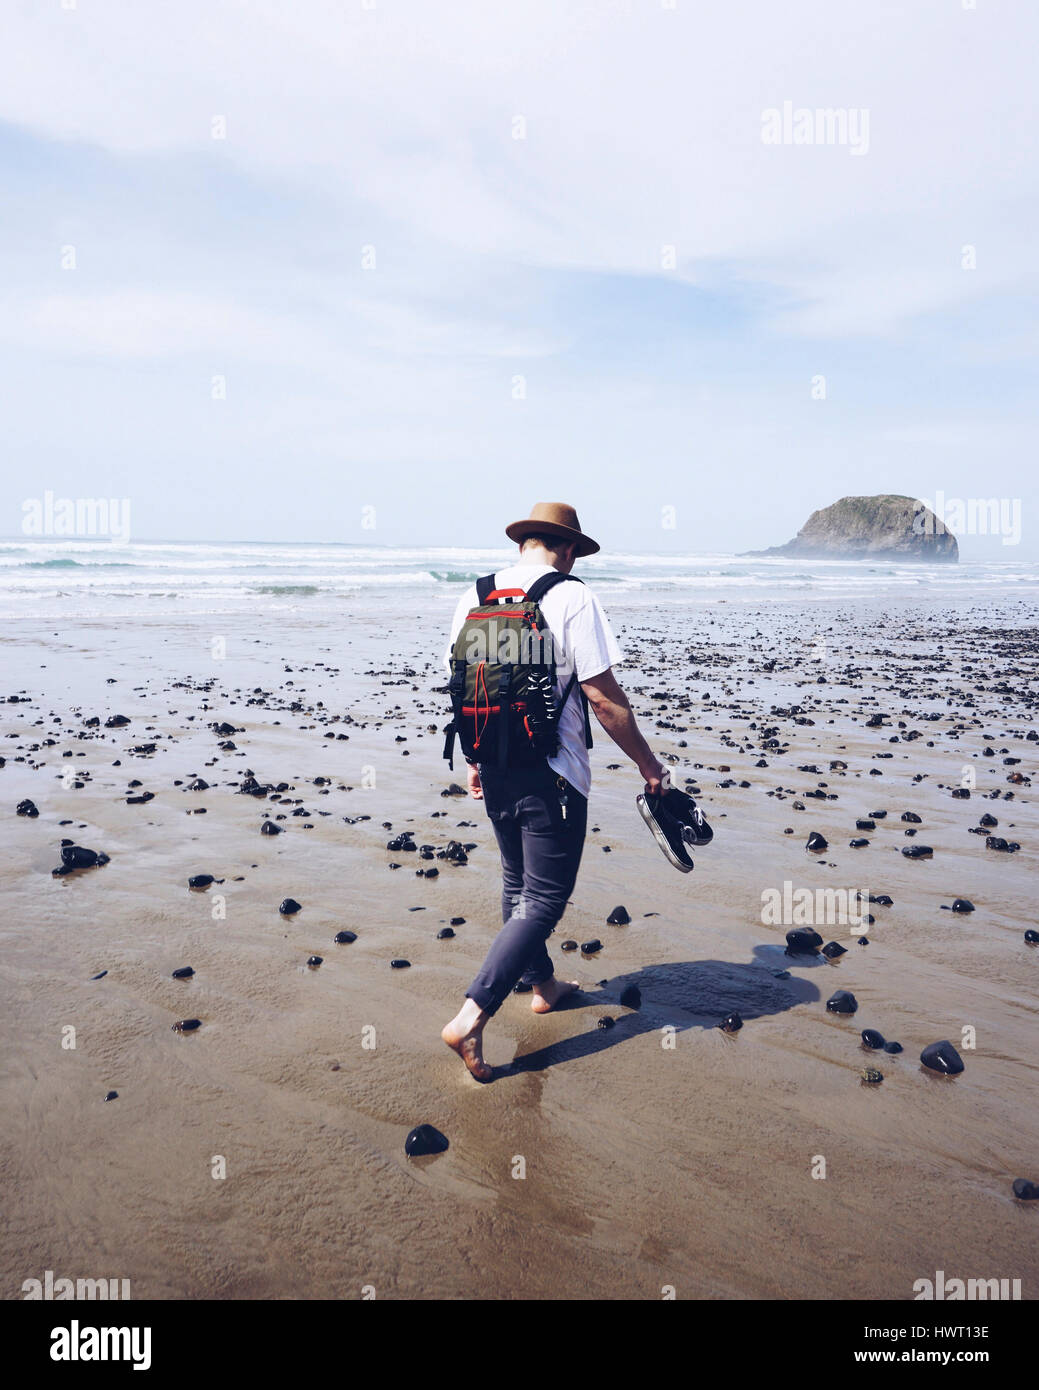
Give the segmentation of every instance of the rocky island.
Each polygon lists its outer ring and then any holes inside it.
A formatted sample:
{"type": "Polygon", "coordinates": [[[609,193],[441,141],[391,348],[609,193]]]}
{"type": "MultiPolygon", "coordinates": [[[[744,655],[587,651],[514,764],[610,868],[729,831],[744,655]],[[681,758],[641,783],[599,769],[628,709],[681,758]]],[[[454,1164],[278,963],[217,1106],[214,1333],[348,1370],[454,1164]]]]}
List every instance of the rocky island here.
{"type": "Polygon", "coordinates": [[[899,495],[846,496],[828,507],[813,512],[796,537],[785,544],[746,554],[841,559],[875,558],[931,562],[958,562],[958,547],[956,538],[930,508],[918,499],[899,495]]]}

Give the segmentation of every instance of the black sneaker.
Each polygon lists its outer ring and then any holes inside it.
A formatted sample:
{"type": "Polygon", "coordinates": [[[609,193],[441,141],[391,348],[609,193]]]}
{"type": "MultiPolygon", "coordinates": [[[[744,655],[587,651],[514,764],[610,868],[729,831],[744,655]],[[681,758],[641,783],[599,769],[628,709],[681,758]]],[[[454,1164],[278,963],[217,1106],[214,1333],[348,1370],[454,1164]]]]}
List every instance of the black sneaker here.
{"type": "Polygon", "coordinates": [[[692,798],[674,787],[659,795],[641,793],[635,798],[638,809],[670,863],[681,872],[692,871],[694,864],[689,852],[690,848],[704,846],[713,839],[713,831],[692,798]]]}

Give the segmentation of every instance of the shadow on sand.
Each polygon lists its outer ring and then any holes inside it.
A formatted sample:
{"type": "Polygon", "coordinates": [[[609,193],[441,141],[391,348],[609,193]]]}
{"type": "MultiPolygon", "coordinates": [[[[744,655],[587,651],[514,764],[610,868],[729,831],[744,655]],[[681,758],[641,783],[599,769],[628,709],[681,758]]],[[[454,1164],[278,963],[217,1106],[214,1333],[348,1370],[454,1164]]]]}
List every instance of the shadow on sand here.
{"type": "Polygon", "coordinates": [[[776,979],[777,973],[793,968],[799,971],[834,968],[825,957],[786,956],[781,945],[758,945],[753,949],[754,960],[743,964],[710,959],[654,965],[610,979],[598,992],[582,991],[559,1008],[560,1013],[582,1009],[609,1010],[616,1021],[612,1029],[599,1029],[597,1021],[591,1030],[515,1058],[511,1064],[495,1068],[494,1080],[525,1072],[537,1071],[604,1051],[630,1038],[672,1026],[677,1031],[717,1027],[728,1014],[736,1010],[746,1022],[822,998],[814,983],[792,974],[789,979],[776,979]],[[643,998],[638,1012],[616,1011],[622,991],[631,984],[638,988],[643,998]]]}

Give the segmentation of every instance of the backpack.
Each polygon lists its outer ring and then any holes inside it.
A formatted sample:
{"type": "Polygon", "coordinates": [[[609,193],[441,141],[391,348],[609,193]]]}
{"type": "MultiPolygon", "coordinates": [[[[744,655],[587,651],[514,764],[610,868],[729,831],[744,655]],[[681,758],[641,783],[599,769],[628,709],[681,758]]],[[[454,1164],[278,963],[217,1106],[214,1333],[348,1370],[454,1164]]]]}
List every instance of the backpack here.
{"type": "Polygon", "coordinates": [[[456,736],[467,761],[489,763],[501,768],[534,768],[558,752],[558,717],[576,687],[584,707],[586,747],[593,746],[586,699],[579,687],[575,668],[557,707],[554,692],[556,666],[552,636],[540,607],[540,599],[557,584],[568,580],[583,582],[576,576],[553,572],[536,579],[528,589],[495,590],[493,573],[477,580],[477,606],[470,611],[454,643],[448,687],[454,717],[445,728],[444,756],[452,770],[456,736]]]}

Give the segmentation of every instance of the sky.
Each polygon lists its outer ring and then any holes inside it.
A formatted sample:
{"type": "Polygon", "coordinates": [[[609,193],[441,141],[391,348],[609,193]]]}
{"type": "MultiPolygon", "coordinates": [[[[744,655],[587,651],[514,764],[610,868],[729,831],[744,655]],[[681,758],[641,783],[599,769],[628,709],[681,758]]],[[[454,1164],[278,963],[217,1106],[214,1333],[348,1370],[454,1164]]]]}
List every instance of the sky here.
{"type": "Polygon", "coordinates": [[[1034,62],[1039,26],[1034,0],[548,0],[33,0],[4,0],[0,77],[0,402],[0,535],[19,535],[26,501],[44,496],[129,499],[135,539],[330,541],[488,546],[537,500],[568,500],[606,550],[733,551],[787,541],[812,511],[850,493],[1021,500],[1021,543],[961,536],[962,556],[1037,560],[1035,472],[1039,190],[1034,62]]]}

